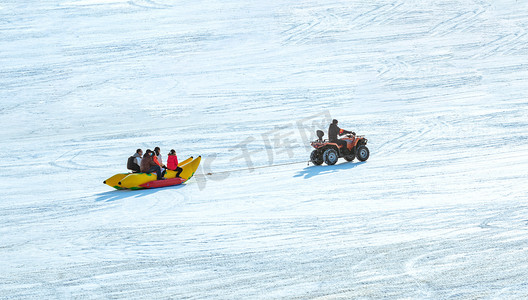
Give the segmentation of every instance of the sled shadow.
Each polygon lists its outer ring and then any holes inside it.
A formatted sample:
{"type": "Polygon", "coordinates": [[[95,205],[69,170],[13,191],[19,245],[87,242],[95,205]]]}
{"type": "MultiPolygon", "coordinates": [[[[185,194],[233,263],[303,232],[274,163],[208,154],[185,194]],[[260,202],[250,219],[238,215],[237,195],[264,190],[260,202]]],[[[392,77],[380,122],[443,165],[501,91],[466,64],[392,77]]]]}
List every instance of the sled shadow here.
{"type": "Polygon", "coordinates": [[[172,186],[160,188],[149,189],[131,190],[127,189],[123,190],[115,190],[101,193],[94,195],[98,198],[95,199],[96,202],[111,202],[124,199],[131,198],[140,198],[154,194],[163,190],[172,189],[174,190],[182,188],[186,185],[182,184],[180,185],[172,186]]]}
{"type": "Polygon", "coordinates": [[[305,168],[297,173],[294,177],[303,177],[304,179],[308,179],[315,176],[333,173],[354,168],[365,163],[366,162],[360,162],[354,163],[347,162],[331,166],[310,166],[305,168]]]}

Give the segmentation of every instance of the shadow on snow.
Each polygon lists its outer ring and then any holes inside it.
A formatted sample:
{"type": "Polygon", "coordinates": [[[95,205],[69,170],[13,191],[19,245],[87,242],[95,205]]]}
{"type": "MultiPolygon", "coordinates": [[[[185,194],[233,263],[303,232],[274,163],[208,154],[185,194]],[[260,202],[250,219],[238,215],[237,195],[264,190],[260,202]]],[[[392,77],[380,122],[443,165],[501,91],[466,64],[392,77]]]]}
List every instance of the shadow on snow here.
{"type": "Polygon", "coordinates": [[[313,166],[307,167],[297,173],[294,177],[302,177],[305,179],[307,179],[315,176],[329,174],[337,172],[354,168],[366,162],[358,162],[356,163],[347,162],[331,166],[322,165],[318,166],[313,166]]]}
{"type": "Polygon", "coordinates": [[[125,199],[130,198],[140,198],[151,195],[163,190],[172,189],[174,190],[182,188],[186,185],[181,183],[180,185],[149,189],[131,190],[128,189],[124,190],[115,190],[101,193],[94,195],[97,197],[95,201],[99,202],[103,201],[108,202],[125,199]]]}

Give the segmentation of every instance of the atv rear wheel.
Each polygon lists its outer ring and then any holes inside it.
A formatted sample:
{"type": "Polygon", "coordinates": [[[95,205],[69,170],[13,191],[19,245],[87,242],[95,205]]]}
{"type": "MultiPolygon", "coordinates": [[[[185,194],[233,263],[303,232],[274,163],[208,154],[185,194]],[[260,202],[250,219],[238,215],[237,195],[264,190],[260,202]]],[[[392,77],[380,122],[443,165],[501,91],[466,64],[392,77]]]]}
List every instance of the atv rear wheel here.
{"type": "Polygon", "coordinates": [[[369,150],[366,146],[362,145],[358,147],[356,153],[357,153],[357,157],[359,161],[366,161],[369,157],[369,150]]]}
{"type": "Polygon", "coordinates": [[[349,162],[353,161],[355,159],[355,155],[353,154],[348,155],[344,156],[344,159],[348,161],[349,162]]]}
{"type": "Polygon", "coordinates": [[[313,150],[311,153],[310,158],[311,162],[315,165],[321,165],[323,163],[323,159],[321,155],[319,154],[317,150],[313,150]]]}
{"type": "Polygon", "coordinates": [[[324,162],[328,165],[333,165],[337,162],[338,158],[338,154],[336,150],[332,149],[327,149],[323,154],[323,158],[324,162]]]}

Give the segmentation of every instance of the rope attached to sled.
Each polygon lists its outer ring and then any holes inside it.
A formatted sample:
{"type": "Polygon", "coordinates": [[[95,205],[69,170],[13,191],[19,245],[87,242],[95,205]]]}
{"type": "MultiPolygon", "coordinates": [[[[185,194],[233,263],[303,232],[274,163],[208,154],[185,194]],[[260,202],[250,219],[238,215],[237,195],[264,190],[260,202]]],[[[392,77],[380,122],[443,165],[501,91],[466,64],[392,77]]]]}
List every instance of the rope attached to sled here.
{"type": "Polygon", "coordinates": [[[272,168],[281,166],[299,164],[308,162],[307,163],[309,166],[310,161],[298,161],[296,162],[291,162],[287,163],[275,164],[265,166],[253,167],[249,167],[224,171],[215,172],[211,172],[204,174],[198,174],[195,176],[209,176],[227,173],[245,171],[249,170],[250,171],[258,169],[272,168]]]}

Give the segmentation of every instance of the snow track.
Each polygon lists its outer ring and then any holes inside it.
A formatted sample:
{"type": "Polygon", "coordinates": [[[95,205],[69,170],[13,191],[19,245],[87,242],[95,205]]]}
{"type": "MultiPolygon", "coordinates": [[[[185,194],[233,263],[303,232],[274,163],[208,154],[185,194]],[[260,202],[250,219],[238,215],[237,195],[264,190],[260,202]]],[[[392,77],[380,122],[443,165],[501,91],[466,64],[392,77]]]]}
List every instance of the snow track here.
{"type": "Polygon", "coordinates": [[[0,169],[0,298],[241,299],[269,298],[306,299],[406,298],[417,299],[524,299],[528,297],[527,235],[528,103],[528,13],[528,4],[513,0],[475,1],[271,1],[66,0],[33,2],[3,1],[0,7],[0,138],[3,147],[0,169]],[[203,162],[195,177],[183,186],[138,191],[113,191],[101,181],[124,170],[126,159],[136,148],[160,147],[164,155],[173,147],[181,159],[202,154],[203,162]],[[317,128],[326,130],[330,119],[338,118],[342,127],[367,136],[371,155],[367,162],[339,163],[334,166],[306,166],[311,149],[305,147],[317,128]]]}

